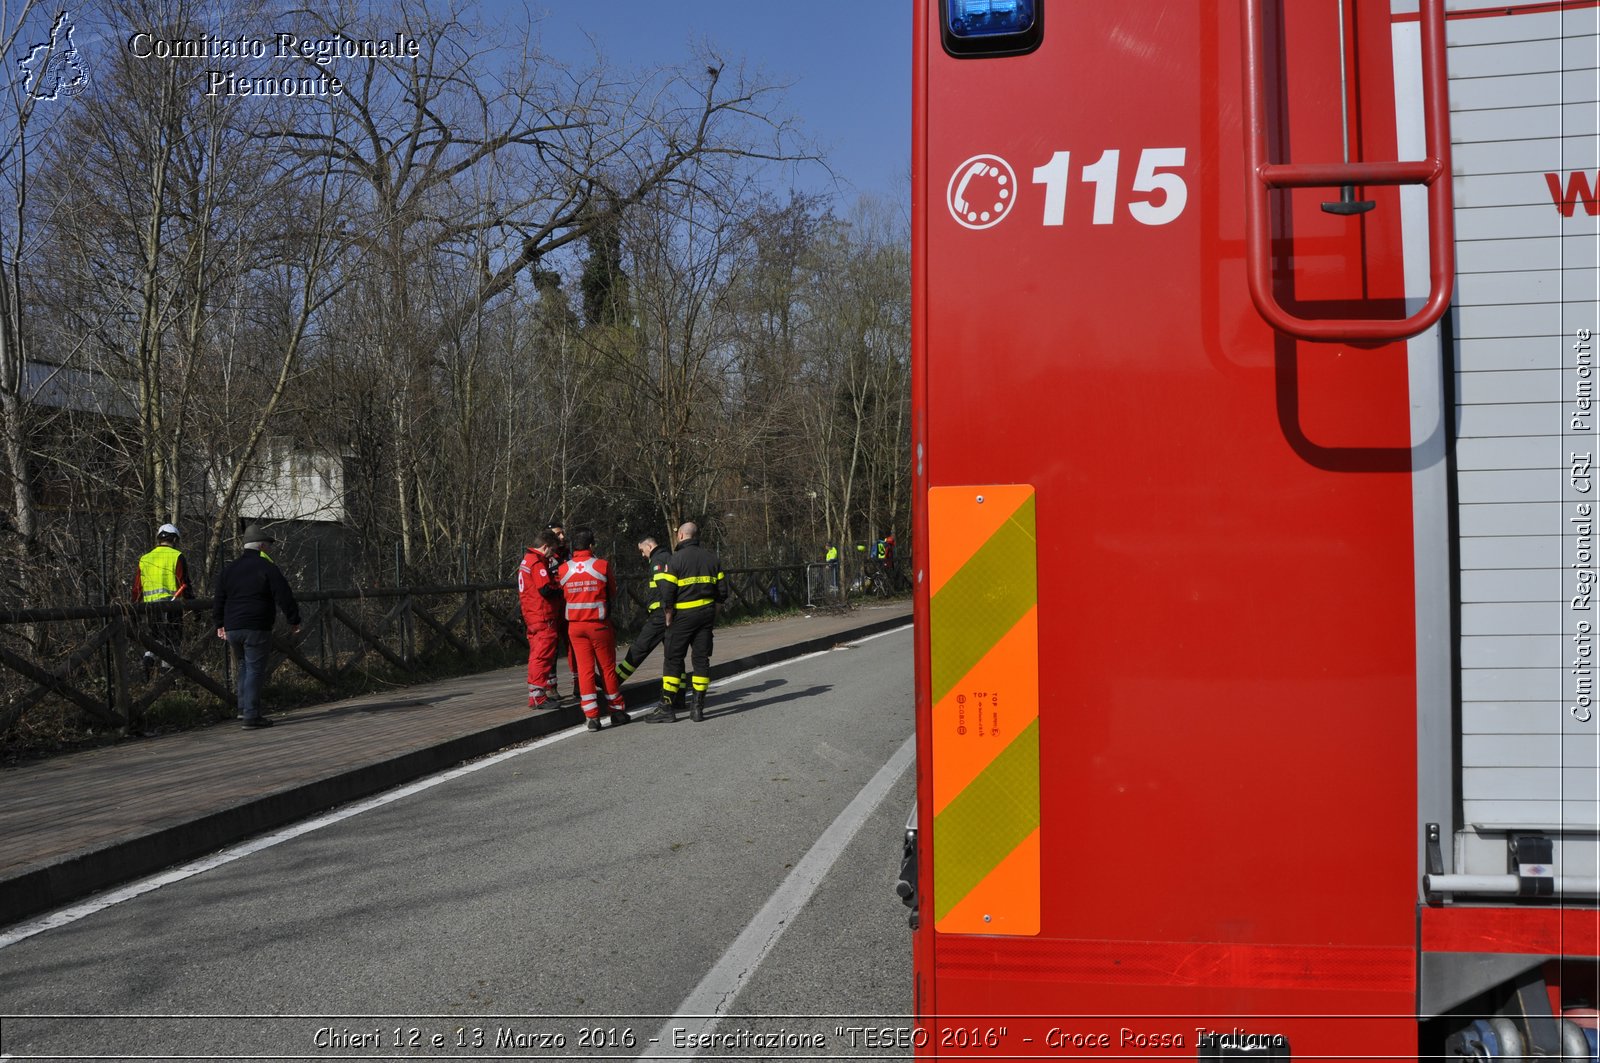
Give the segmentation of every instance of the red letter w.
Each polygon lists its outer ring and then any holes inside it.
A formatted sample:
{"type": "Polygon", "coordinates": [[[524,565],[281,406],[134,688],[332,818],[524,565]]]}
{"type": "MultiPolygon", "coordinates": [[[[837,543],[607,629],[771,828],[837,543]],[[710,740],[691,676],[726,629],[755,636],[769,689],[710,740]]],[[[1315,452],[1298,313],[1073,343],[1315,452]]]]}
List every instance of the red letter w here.
{"type": "Polygon", "coordinates": [[[1587,214],[1593,216],[1600,212],[1600,202],[1597,198],[1597,193],[1600,189],[1600,174],[1597,174],[1596,186],[1591,186],[1586,173],[1582,171],[1575,171],[1569,174],[1564,196],[1561,188],[1559,174],[1546,172],[1545,177],[1553,200],[1560,214],[1567,218],[1573,217],[1577,202],[1581,199],[1587,214]]]}

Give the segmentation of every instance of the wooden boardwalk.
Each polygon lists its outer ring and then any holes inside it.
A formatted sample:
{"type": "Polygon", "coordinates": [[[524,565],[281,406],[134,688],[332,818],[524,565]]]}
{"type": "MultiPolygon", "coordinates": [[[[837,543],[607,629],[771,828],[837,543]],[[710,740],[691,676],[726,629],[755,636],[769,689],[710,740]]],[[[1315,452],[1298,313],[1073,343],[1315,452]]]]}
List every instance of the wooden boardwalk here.
{"type": "MultiPolygon", "coordinates": [[[[531,714],[526,707],[525,670],[513,668],[296,709],[276,716],[271,729],[249,731],[230,721],[206,729],[142,739],[0,771],[0,926],[349,801],[579,721],[575,705],[531,714]]],[[[727,628],[717,632],[713,675],[720,676],[910,622],[910,602],[897,602],[836,615],[797,616],[727,628]]],[[[653,703],[659,691],[659,652],[625,689],[630,707],[653,703]]],[[[572,689],[563,664],[562,690],[572,689]]]]}

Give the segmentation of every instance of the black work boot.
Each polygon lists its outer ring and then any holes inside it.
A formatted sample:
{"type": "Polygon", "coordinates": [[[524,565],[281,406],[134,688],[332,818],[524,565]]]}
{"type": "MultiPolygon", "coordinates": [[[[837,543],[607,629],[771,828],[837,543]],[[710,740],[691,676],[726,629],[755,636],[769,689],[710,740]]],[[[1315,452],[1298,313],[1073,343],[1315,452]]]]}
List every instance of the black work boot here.
{"type": "Polygon", "coordinates": [[[676,719],[672,697],[664,695],[658,707],[644,718],[646,723],[674,723],[676,719]]]}
{"type": "Polygon", "coordinates": [[[692,722],[702,722],[704,718],[704,711],[706,696],[706,691],[695,691],[689,711],[692,722]]]}

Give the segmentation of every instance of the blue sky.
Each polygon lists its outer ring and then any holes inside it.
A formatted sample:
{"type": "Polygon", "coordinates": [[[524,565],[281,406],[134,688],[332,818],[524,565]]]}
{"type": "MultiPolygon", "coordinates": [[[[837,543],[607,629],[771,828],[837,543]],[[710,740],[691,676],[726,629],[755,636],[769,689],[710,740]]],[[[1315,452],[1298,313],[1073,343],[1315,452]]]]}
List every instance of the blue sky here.
{"type": "Polygon", "coordinates": [[[784,104],[799,120],[806,135],[825,152],[842,186],[835,188],[828,174],[815,166],[798,167],[791,175],[774,175],[806,191],[834,194],[845,211],[860,193],[901,200],[907,195],[910,130],[911,0],[841,0],[833,5],[763,0],[547,0],[530,0],[545,49],[555,57],[582,67],[594,56],[586,32],[615,67],[652,67],[692,60],[696,43],[708,43],[731,64],[743,60],[748,71],[762,73],[768,80],[789,84],[784,104]]]}
{"type": "MultiPolygon", "coordinates": [[[[478,0],[487,20],[535,19],[535,35],[548,55],[581,70],[594,64],[596,49],[614,70],[653,69],[694,61],[699,45],[707,45],[731,65],[744,64],[747,74],[788,86],[778,106],[794,116],[808,142],[826,154],[835,176],[811,163],[774,171],[771,192],[781,198],[791,186],[808,192],[834,195],[838,209],[846,212],[860,194],[902,201],[908,196],[912,0],[838,0],[832,5],[771,0],[478,0]]],[[[120,47],[127,27],[109,28],[90,4],[73,12],[76,44],[93,56],[98,48],[120,47]]],[[[40,25],[19,46],[48,37],[49,21],[62,7],[45,3],[33,17],[40,25]]],[[[238,27],[212,27],[225,37],[238,27]]],[[[450,0],[423,0],[446,8],[450,0]]],[[[371,0],[379,11],[385,0],[371,0]]]]}

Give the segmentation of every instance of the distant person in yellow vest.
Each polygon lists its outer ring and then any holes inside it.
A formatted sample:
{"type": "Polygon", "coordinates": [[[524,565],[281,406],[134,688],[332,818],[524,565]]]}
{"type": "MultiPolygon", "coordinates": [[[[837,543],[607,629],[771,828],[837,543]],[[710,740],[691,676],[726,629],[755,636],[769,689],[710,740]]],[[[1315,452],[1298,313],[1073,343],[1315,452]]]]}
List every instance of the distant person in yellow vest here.
{"type": "MultiPolygon", "coordinates": [[[[185,557],[178,548],[181,533],[175,525],[167,522],[158,528],[156,546],[140,557],[134,577],[132,596],[134,603],[152,603],[194,598],[193,590],[189,581],[185,557]]],[[[182,612],[173,611],[151,615],[150,631],[154,639],[176,652],[181,642],[182,612]]],[[[172,666],[147,648],[142,657],[146,679],[153,678],[158,666],[165,671],[172,666]]]]}

